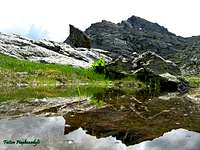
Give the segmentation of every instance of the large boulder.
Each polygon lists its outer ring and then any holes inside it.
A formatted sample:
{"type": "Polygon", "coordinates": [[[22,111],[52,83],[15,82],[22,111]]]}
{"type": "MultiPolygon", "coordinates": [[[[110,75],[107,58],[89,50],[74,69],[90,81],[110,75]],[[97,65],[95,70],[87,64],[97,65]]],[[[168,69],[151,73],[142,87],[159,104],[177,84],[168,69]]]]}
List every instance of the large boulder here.
{"type": "Polygon", "coordinates": [[[132,66],[134,70],[141,69],[139,68],[144,68],[145,70],[149,70],[149,71],[154,73],[156,75],[165,74],[163,73],[168,73],[175,76],[180,76],[181,74],[181,72],[177,65],[172,62],[168,60],[166,60],[160,56],[153,52],[149,51],[148,51],[144,53],[135,58],[132,62],[132,66]]]}
{"type": "Polygon", "coordinates": [[[109,63],[106,67],[106,75],[112,78],[122,78],[128,76],[134,76],[140,80],[147,83],[151,83],[151,85],[159,85],[161,91],[176,91],[183,92],[187,91],[187,83],[179,76],[181,76],[181,72],[177,65],[172,62],[168,60],[163,59],[162,57],[158,55],[153,52],[148,51],[140,55],[135,54],[128,58],[120,57],[116,59],[109,63]]]}
{"type": "Polygon", "coordinates": [[[130,57],[126,57],[120,56],[107,64],[105,68],[106,77],[107,75],[109,78],[118,79],[124,78],[124,77],[132,75],[134,71],[133,68],[132,63],[133,59],[139,56],[137,53],[132,53],[130,57]]]}
{"type": "Polygon", "coordinates": [[[91,42],[89,37],[83,32],[77,28],[76,29],[73,25],[69,25],[70,27],[70,34],[68,38],[63,42],[66,43],[72,46],[72,47],[79,48],[77,47],[87,48],[91,48],[91,42]]]}

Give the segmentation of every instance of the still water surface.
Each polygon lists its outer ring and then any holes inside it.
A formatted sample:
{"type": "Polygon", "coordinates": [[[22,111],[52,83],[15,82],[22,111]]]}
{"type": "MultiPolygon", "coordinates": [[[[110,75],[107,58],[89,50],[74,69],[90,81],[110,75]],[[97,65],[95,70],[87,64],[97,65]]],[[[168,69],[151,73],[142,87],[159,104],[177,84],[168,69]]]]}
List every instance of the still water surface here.
{"type": "Polygon", "coordinates": [[[63,132],[67,135],[73,131],[79,131],[81,126],[85,130],[87,130],[87,134],[94,136],[98,138],[113,136],[127,145],[133,145],[148,140],[152,140],[163,135],[163,134],[172,130],[182,128],[193,131],[200,132],[200,105],[195,104],[190,101],[183,95],[179,95],[176,93],[166,93],[160,96],[155,96],[143,91],[137,91],[125,90],[118,88],[105,88],[93,86],[70,86],[68,87],[46,88],[36,88],[2,89],[0,93],[0,116],[1,120],[15,120],[16,118],[27,117],[31,118],[38,117],[50,117],[63,116],[66,125],[63,132]]]}

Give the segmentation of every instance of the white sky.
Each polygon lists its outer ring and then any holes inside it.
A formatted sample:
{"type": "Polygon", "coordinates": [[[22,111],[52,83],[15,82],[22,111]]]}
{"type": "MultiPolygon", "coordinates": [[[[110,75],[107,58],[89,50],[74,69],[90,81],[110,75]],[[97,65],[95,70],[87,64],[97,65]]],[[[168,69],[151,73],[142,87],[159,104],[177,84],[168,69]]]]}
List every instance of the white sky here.
{"type": "Polygon", "coordinates": [[[128,18],[133,15],[135,15],[153,22],[156,22],[163,26],[167,27],[169,31],[173,32],[178,35],[185,36],[200,35],[200,0],[0,0],[0,32],[12,32],[28,36],[36,39],[39,38],[45,38],[58,41],[63,41],[68,36],[69,30],[68,24],[72,24],[81,29],[84,30],[92,23],[98,22],[104,19],[110,21],[117,23],[128,18]]]}

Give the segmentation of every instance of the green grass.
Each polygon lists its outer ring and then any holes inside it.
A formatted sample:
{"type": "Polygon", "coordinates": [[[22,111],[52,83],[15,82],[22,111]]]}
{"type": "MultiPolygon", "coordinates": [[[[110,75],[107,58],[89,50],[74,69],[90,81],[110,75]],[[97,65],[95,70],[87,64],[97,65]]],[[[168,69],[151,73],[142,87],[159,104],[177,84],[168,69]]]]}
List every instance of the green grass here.
{"type": "Polygon", "coordinates": [[[19,60],[15,58],[7,56],[0,54],[0,82],[3,83],[7,82],[8,83],[12,85],[17,83],[38,84],[48,84],[65,83],[63,84],[71,83],[75,83],[75,84],[84,82],[88,82],[105,81],[105,75],[96,73],[91,69],[87,69],[78,67],[74,67],[69,65],[49,64],[40,63],[38,62],[34,62],[23,60],[19,60]],[[19,76],[19,72],[24,72],[28,75],[23,76],[19,76]]]}
{"type": "Polygon", "coordinates": [[[200,75],[189,75],[191,76],[186,76],[184,77],[186,81],[190,82],[189,83],[190,88],[188,93],[194,95],[199,95],[200,91],[200,75]]]}
{"type": "Polygon", "coordinates": [[[91,104],[97,106],[97,107],[101,107],[106,104],[104,101],[105,100],[96,99],[96,97],[92,97],[90,101],[91,104]]]}
{"type": "Polygon", "coordinates": [[[189,83],[190,87],[195,88],[200,88],[200,75],[193,75],[189,76],[186,76],[185,78],[189,83]]]}

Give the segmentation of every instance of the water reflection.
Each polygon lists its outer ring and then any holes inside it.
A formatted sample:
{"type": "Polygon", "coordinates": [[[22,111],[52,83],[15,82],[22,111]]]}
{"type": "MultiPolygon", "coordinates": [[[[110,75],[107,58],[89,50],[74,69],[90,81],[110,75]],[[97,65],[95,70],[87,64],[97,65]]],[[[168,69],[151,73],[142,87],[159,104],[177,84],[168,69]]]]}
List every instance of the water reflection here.
{"type": "Polygon", "coordinates": [[[61,117],[38,118],[30,117],[24,117],[26,118],[22,118],[11,120],[0,120],[0,141],[1,143],[0,148],[1,150],[5,150],[10,149],[8,150],[20,149],[24,150],[41,149],[49,149],[49,147],[47,146],[63,141],[63,136],[65,120],[61,117]],[[39,144],[38,142],[37,145],[31,144],[25,144],[27,143],[22,144],[17,141],[23,141],[25,140],[30,141],[34,141],[35,139],[39,140],[39,144]],[[8,141],[12,141],[13,143],[11,144],[5,143],[6,139],[8,141]]]}
{"type": "Polygon", "coordinates": [[[48,150],[46,149],[55,150],[156,150],[199,150],[200,144],[200,133],[190,131],[182,129],[173,130],[167,133],[162,136],[151,141],[145,141],[141,143],[136,145],[126,146],[120,141],[113,137],[97,138],[88,134],[84,130],[80,128],[69,133],[64,136],[64,128],[66,123],[63,117],[42,117],[38,118],[32,117],[25,117],[11,120],[0,120],[0,150],[9,150],[13,149],[16,150],[48,150]],[[27,140],[39,139],[40,141],[37,145],[24,143],[22,144],[17,144],[17,140],[27,140]],[[4,144],[4,140],[12,140],[16,144],[4,144]]]}
{"type": "Polygon", "coordinates": [[[179,95],[175,93],[167,94],[160,96],[153,95],[149,92],[128,89],[116,88],[112,88],[90,87],[85,86],[81,87],[68,87],[52,89],[24,89],[14,90],[13,94],[6,94],[0,93],[3,98],[1,103],[0,104],[0,118],[17,118],[23,116],[64,116],[65,120],[70,126],[65,126],[65,135],[81,127],[87,130],[90,135],[97,136],[98,138],[112,136],[120,140],[127,145],[131,145],[139,143],[146,140],[151,140],[162,135],[164,133],[173,129],[184,128],[190,130],[200,132],[200,105],[197,105],[187,100],[183,95],[179,95]],[[13,96],[18,100],[12,100],[13,96]],[[7,98],[7,102],[3,100],[7,98]],[[24,96],[29,95],[27,98],[24,96]]]}
{"type": "Polygon", "coordinates": [[[99,137],[113,136],[120,140],[124,143],[128,145],[136,144],[145,140],[151,140],[162,135],[162,134],[171,130],[179,128],[183,128],[199,132],[200,130],[200,112],[199,105],[196,105],[185,99],[183,95],[174,95],[164,100],[163,97],[155,97],[144,95],[145,98],[141,98],[141,94],[136,93],[132,94],[121,91],[118,89],[109,89],[103,93],[98,93],[94,95],[98,99],[105,100],[103,101],[109,105],[105,108],[100,108],[95,110],[89,111],[82,113],[71,112],[63,116],[71,126],[71,127],[66,128],[66,133],[72,131],[77,128],[82,127],[87,130],[89,134],[99,137]]]}
{"type": "Polygon", "coordinates": [[[82,111],[86,111],[93,108],[94,106],[91,102],[91,98],[95,92],[103,92],[104,89],[102,87],[92,86],[88,86],[84,85],[86,86],[69,86],[53,88],[49,87],[37,88],[22,88],[6,89],[2,89],[0,92],[0,119],[7,118],[15,118],[23,116],[35,115],[40,116],[52,116],[63,115],[69,112],[70,111],[74,111],[78,112],[82,111]]]}

